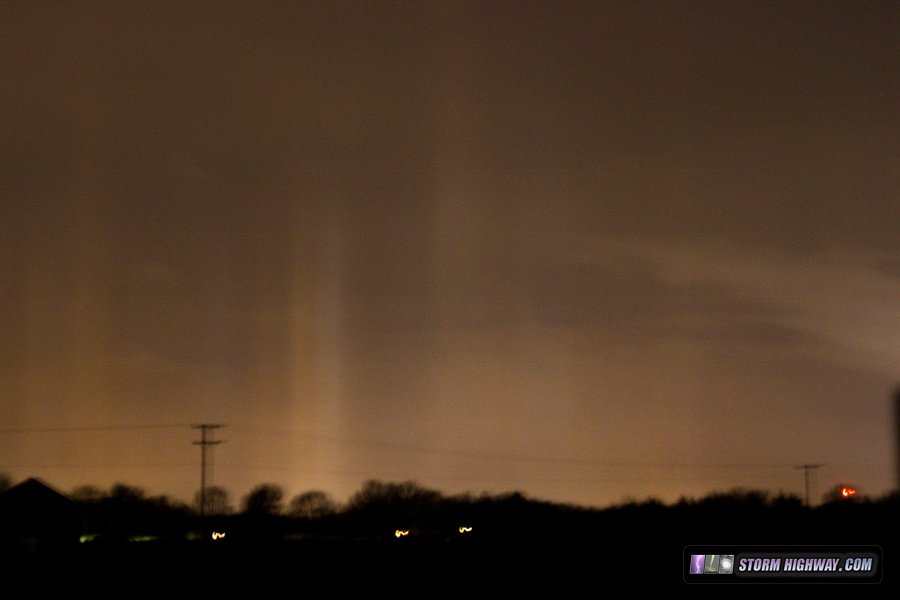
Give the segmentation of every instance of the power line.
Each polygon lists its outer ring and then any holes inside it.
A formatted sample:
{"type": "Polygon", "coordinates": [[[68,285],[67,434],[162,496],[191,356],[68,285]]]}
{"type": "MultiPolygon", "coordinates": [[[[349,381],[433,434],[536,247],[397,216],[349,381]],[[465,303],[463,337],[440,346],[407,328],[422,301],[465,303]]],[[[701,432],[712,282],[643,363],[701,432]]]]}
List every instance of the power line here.
{"type": "MultiPolygon", "coordinates": [[[[796,465],[773,463],[713,463],[614,461],[589,458],[488,452],[399,443],[306,433],[288,428],[265,428],[248,425],[239,425],[232,428],[239,432],[254,435],[284,435],[307,440],[379,450],[447,456],[465,459],[526,462],[590,468],[621,469],[657,469],[672,472],[667,481],[685,480],[725,480],[739,477],[712,473],[706,476],[696,474],[676,476],[677,471],[723,471],[745,470],[743,477],[763,477],[762,472],[787,469],[804,470],[807,505],[811,505],[814,492],[816,470],[824,465],[817,464],[796,465]],[[761,474],[751,476],[745,471],[755,471],[761,474]]],[[[201,439],[193,444],[201,446],[201,509],[206,509],[207,447],[223,442],[206,437],[211,431],[225,426],[220,424],[163,423],[132,424],[115,425],[0,429],[0,434],[19,434],[116,431],[182,428],[188,427],[201,430],[201,439]]],[[[72,465],[58,464],[28,465],[27,468],[67,469],[72,468],[119,468],[129,466],[136,468],[162,467],[167,465],[135,464],[72,465]]],[[[251,466],[244,464],[233,464],[231,468],[267,471],[293,471],[293,468],[270,465],[251,466]]],[[[874,469],[884,465],[872,463],[840,463],[831,466],[874,469]]],[[[637,475],[635,479],[610,475],[605,481],[640,481],[642,476],[637,475]]],[[[184,467],[183,463],[168,463],[174,467],[184,467]]]]}
{"type": "MultiPolygon", "coordinates": [[[[568,457],[488,452],[418,445],[402,444],[382,441],[304,433],[282,428],[263,428],[244,425],[228,426],[235,431],[263,435],[286,435],[291,437],[342,445],[393,451],[433,454],[478,459],[491,459],[524,462],[538,462],[559,464],[580,465],[591,467],[626,468],[695,469],[773,469],[804,468],[785,463],[712,463],[613,461],[576,457],[568,457]]],[[[205,426],[188,423],[160,423],[78,427],[32,428],[14,428],[0,429],[0,434],[50,433],[177,428],[189,427],[197,429],[205,426]]],[[[884,465],[875,463],[842,463],[834,466],[879,468],[884,465]]],[[[206,425],[210,428],[219,428],[225,425],[206,425]]]]}
{"type": "Polygon", "coordinates": [[[196,463],[179,463],[173,462],[171,463],[86,463],[77,464],[29,463],[7,464],[0,464],[0,467],[11,469],[98,469],[121,468],[160,468],[183,467],[194,467],[196,463]]]}
{"type": "MultiPolygon", "coordinates": [[[[457,475],[431,474],[425,473],[424,478],[429,480],[490,481],[519,481],[537,483],[561,483],[572,482],[595,483],[622,482],[698,482],[721,481],[743,481],[750,479],[770,481],[771,475],[758,475],[751,477],[743,475],[718,476],[708,477],[701,475],[670,476],[666,477],[654,476],[606,476],[570,477],[536,477],[528,475],[514,476],[457,475]]],[[[360,471],[316,469],[273,466],[233,463],[223,463],[222,466],[232,470],[245,470],[261,472],[271,472],[316,475],[324,477],[353,477],[378,479],[372,472],[360,471]]],[[[407,479],[411,475],[398,473],[387,478],[395,479],[407,479]]]]}
{"type": "Polygon", "coordinates": [[[103,431],[153,429],[179,428],[190,427],[190,423],[172,423],[168,424],[138,424],[118,425],[100,426],[66,427],[23,428],[8,428],[0,429],[0,434],[50,433],[75,432],[103,431]]]}
{"type": "Polygon", "coordinates": [[[342,445],[417,453],[446,455],[483,460],[488,459],[528,462],[558,463],[596,467],[645,468],[679,468],[692,469],[696,468],[725,469],[786,469],[793,465],[785,463],[687,463],[665,462],[613,461],[573,457],[555,457],[551,456],[484,452],[392,443],[374,440],[366,440],[314,434],[299,434],[290,430],[278,429],[262,429],[245,426],[236,426],[234,430],[268,435],[273,434],[289,435],[293,437],[301,437],[314,441],[321,441],[342,445]]]}

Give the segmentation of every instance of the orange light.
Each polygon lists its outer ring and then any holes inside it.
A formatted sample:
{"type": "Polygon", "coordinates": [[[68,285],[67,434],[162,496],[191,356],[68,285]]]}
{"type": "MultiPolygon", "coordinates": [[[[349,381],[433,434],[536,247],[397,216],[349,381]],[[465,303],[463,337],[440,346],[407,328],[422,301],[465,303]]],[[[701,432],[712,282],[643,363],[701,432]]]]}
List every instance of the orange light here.
{"type": "Polygon", "coordinates": [[[856,494],[856,490],[853,488],[848,487],[844,487],[841,489],[841,493],[844,498],[848,498],[856,494]]]}

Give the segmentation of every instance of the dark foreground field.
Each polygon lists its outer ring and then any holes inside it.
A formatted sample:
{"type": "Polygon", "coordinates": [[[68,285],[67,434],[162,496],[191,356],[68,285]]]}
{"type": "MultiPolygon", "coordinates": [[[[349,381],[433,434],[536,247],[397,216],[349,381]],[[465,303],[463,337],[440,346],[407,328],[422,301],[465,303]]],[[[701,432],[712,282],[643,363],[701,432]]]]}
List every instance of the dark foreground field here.
{"type": "Polygon", "coordinates": [[[836,584],[691,585],[684,582],[683,546],[671,543],[633,543],[561,545],[458,545],[435,543],[402,543],[317,540],[287,542],[266,546],[188,543],[145,543],[114,547],[84,546],[64,556],[22,559],[3,565],[7,582],[27,583],[33,593],[64,597],[87,592],[93,598],[220,596],[258,598],[297,598],[313,596],[349,597],[438,598],[458,597],[551,598],[614,597],[643,591],[697,595],[725,594],[759,596],[776,592],[861,597],[897,597],[893,547],[884,548],[884,578],[876,584],[836,584]]]}
{"type": "Polygon", "coordinates": [[[731,495],[671,506],[648,502],[594,511],[515,501],[466,506],[466,513],[431,513],[430,527],[412,528],[408,536],[380,524],[401,522],[402,512],[342,513],[325,520],[299,521],[273,515],[240,514],[206,523],[227,537],[213,541],[210,536],[175,534],[104,536],[32,553],[10,545],[0,556],[0,572],[5,589],[46,597],[88,596],[97,598],[221,596],[259,598],[300,598],[305,596],[445,598],[449,597],[556,598],[608,597],[648,590],[680,594],[765,596],[787,585],[790,595],[897,597],[898,502],[896,497],[879,502],[837,502],[810,509],[797,502],[764,502],[754,496],[731,495]],[[768,583],[741,578],[689,577],[687,567],[690,554],[734,554],[760,548],[807,548],[810,553],[831,548],[877,548],[878,580],[854,580],[845,574],[824,585],[797,577],[768,583]]]}
{"type": "Polygon", "coordinates": [[[134,593],[181,594],[189,590],[208,593],[247,593],[254,597],[276,593],[299,597],[305,593],[389,594],[410,597],[430,597],[440,594],[462,594],[552,592],[563,598],[587,589],[604,589],[618,582],[630,582],[637,585],[675,587],[681,583],[681,547],[663,544],[550,546],[506,545],[453,545],[434,543],[403,543],[318,540],[285,542],[276,545],[249,547],[225,544],[165,543],[131,544],[119,547],[80,547],[64,556],[22,559],[6,564],[7,573],[30,580],[37,591],[46,586],[90,591],[95,596],[120,597],[134,593]]]}

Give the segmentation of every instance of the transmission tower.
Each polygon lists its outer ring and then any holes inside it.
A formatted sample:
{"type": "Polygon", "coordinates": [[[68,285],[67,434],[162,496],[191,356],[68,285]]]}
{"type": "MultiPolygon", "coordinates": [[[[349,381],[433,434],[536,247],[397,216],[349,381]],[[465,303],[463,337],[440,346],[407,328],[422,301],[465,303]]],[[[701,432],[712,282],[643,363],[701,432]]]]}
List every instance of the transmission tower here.
{"type": "Polygon", "coordinates": [[[193,445],[199,445],[201,450],[201,477],[200,500],[201,518],[204,525],[204,537],[206,536],[205,527],[207,512],[206,492],[207,448],[210,446],[221,444],[222,440],[210,440],[207,434],[211,431],[225,426],[221,424],[198,424],[191,427],[194,429],[199,429],[201,433],[201,439],[193,442],[193,445]]]}

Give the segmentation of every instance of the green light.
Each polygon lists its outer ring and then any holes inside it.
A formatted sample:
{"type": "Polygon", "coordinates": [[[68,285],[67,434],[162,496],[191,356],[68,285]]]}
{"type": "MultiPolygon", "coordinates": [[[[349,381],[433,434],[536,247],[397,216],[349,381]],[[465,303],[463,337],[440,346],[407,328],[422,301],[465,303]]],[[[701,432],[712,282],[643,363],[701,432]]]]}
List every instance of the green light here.
{"type": "Polygon", "coordinates": [[[157,540],[158,538],[157,536],[143,535],[137,536],[129,536],[128,541],[131,542],[148,542],[157,540]]]}

